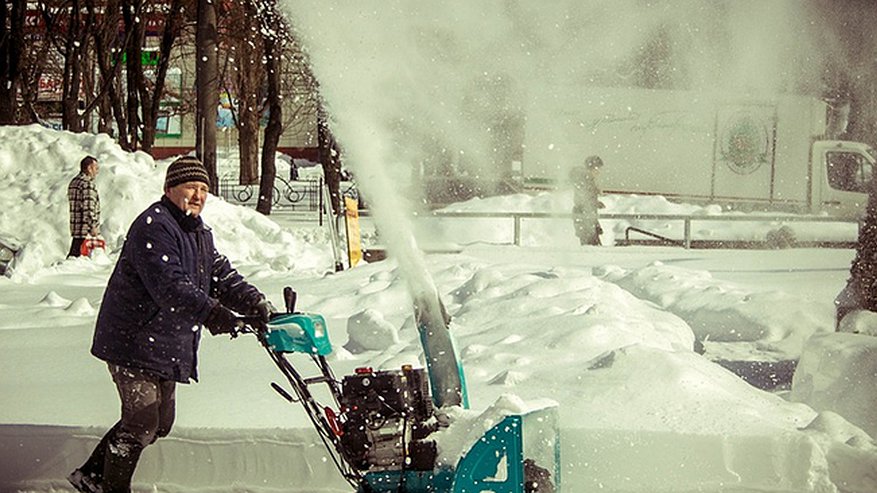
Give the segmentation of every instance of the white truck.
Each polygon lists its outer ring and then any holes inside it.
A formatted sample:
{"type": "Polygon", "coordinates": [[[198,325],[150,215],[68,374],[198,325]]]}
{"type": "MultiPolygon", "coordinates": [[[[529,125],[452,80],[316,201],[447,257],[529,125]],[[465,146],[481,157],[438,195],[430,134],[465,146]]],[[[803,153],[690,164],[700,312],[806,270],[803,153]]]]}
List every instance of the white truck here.
{"type": "Polygon", "coordinates": [[[824,139],[828,112],[827,104],[816,98],[788,95],[769,97],[738,97],[702,92],[584,87],[576,102],[564,101],[564,108],[554,112],[549,125],[541,125],[528,115],[521,175],[527,181],[558,180],[562,183],[571,164],[580,164],[587,155],[598,154],[606,165],[601,168],[600,182],[605,193],[628,193],[661,195],[672,200],[718,203],[741,207],[816,213],[826,212],[836,216],[857,217],[863,212],[867,197],[867,188],[877,156],[872,148],[862,143],[824,139]]]}

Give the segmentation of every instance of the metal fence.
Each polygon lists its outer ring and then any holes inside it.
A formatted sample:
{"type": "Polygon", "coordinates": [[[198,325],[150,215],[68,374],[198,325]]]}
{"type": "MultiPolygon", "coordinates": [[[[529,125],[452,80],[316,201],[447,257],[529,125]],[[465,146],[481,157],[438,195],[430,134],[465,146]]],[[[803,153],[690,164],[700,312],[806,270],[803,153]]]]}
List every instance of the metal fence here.
{"type": "MultiPolygon", "coordinates": [[[[287,180],[277,176],[273,185],[272,204],[273,209],[319,213],[321,205],[321,192],[323,185],[323,179],[311,180],[287,180]]],[[[259,191],[259,184],[249,185],[239,185],[238,180],[228,176],[222,176],[220,180],[219,193],[227,201],[237,204],[255,207],[258,201],[259,191]]]]}
{"type": "MultiPolygon", "coordinates": [[[[658,221],[681,221],[683,225],[683,238],[679,239],[664,238],[641,228],[629,227],[627,233],[635,230],[656,240],[662,240],[686,248],[692,248],[694,241],[692,237],[692,222],[762,222],[775,223],[779,226],[789,222],[830,223],[839,223],[860,225],[858,219],[810,215],[689,215],[674,214],[606,213],[599,216],[599,220],[658,221]]],[[[461,212],[433,211],[430,216],[440,218],[511,219],[513,231],[513,245],[521,246],[521,237],[522,219],[571,219],[576,216],[571,213],[505,212],[461,212]]],[[[848,241],[821,241],[806,246],[831,246],[850,247],[852,242],[848,241]]],[[[716,246],[731,245],[734,241],[715,241],[716,246]]]]}

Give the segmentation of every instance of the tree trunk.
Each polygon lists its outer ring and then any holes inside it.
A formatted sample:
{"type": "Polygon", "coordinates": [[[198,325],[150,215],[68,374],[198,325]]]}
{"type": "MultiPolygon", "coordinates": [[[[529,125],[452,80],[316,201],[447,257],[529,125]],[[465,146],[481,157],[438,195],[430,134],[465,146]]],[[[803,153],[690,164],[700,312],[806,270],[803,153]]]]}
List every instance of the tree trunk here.
{"type": "Polygon", "coordinates": [[[99,119],[97,128],[99,133],[107,134],[112,136],[113,134],[112,122],[113,118],[113,111],[111,101],[108,94],[99,95],[98,113],[99,119]]]}
{"type": "Polygon", "coordinates": [[[19,83],[18,87],[21,107],[21,122],[36,123],[40,123],[41,119],[34,105],[38,99],[39,91],[39,82],[45,67],[46,61],[51,47],[51,43],[43,43],[37,46],[29,46],[30,50],[27,57],[22,60],[19,83]]]}
{"type": "Polygon", "coordinates": [[[138,149],[141,138],[140,97],[144,74],[141,62],[142,46],[144,41],[145,33],[141,17],[143,0],[122,1],[122,13],[127,41],[125,49],[126,63],[125,62],[127,87],[126,116],[130,144],[133,149],[138,149]]]}
{"type": "Polygon", "coordinates": [[[79,0],[71,0],[70,14],[67,18],[65,48],[63,83],[62,122],[63,128],[75,132],[82,132],[82,125],[79,110],[79,97],[81,86],[82,54],[85,48],[82,44],[81,13],[79,0]]]}
{"type": "Polygon", "coordinates": [[[275,156],[282,130],[282,109],[280,93],[280,71],[281,67],[280,58],[281,50],[276,39],[267,35],[264,40],[264,50],[266,62],[267,82],[267,93],[269,116],[262,149],[260,189],[257,211],[267,215],[271,213],[273,197],[273,187],[276,173],[275,156]]]}
{"type": "MultiPolygon", "coordinates": [[[[86,132],[93,132],[95,127],[92,125],[94,112],[92,111],[97,105],[97,103],[90,105],[87,104],[90,98],[96,98],[96,79],[95,81],[96,68],[93,50],[83,50],[81,77],[83,92],[85,97],[79,109],[81,126],[82,130],[86,132]]],[[[89,38],[87,29],[83,31],[82,40],[83,45],[89,42],[89,38]]],[[[86,26],[90,25],[86,22],[86,26]]]]}
{"type": "Polygon", "coordinates": [[[244,2],[241,18],[243,37],[239,40],[236,58],[238,111],[237,126],[239,134],[239,155],[240,159],[239,182],[242,186],[256,184],[259,178],[259,123],[263,107],[263,92],[262,88],[265,72],[260,62],[263,56],[262,41],[259,31],[258,16],[252,2],[244,2]]]}
{"type": "Polygon", "coordinates": [[[0,125],[7,125],[16,123],[18,84],[19,86],[19,71],[23,49],[25,10],[26,4],[25,0],[14,0],[10,2],[4,1],[0,7],[0,125]],[[11,9],[8,8],[11,2],[11,9]]]}
{"type": "Polygon", "coordinates": [[[196,89],[197,93],[196,132],[196,151],[199,158],[207,169],[211,182],[211,193],[218,196],[218,177],[216,163],[217,110],[219,101],[218,91],[217,23],[214,3],[210,0],[198,0],[198,20],[196,34],[196,89]]]}
{"type": "Polygon", "coordinates": [[[172,0],[169,7],[169,11],[163,16],[165,21],[159,51],[158,67],[155,73],[154,87],[151,95],[146,89],[145,80],[140,84],[142,105],[141,112],[143,116],[143,133],[142,148],[144,152],[150,153],[154,145],[156,134],[156,126],[164,93],[166,78],[170,64],[171,51],[180,31],[183,17],[182,10],[183,4],[181,0],[172,0]]]}
{"type": "MultiPolygon", "coordinates": [[[[102,25],[98,28],[92,27],[91,32],[94,39],[95,55],[101,79],[101,88],[96,97],[98,101],[90,104],[85,110],[89,111],[94,104],[101,104],[100,113],[101,117],[100,128],[102,132],[111,133],[112,129],[111,121],[115,120],[118,133],[117,140],[123,149],[129,151],[136,150],[133,143],[129,138],[127,120],[121,95],[120,78],[122,65],[120,55],[113,55],[110,49],[117,35],[120,15],[120,6],[116,0],[110,0],[105,5],[102,25]]],[[[86,0],[91,25],[96,23],[96,8],[94,0],[86,0]]]]}
{"type": "Polygon", "coordinates": [[[318,110],[317,133],[319,161],[323,168],[326,185],[329,188],[332,211],[336,216],[341,214],[341,194],[340,190],[341,172],[340,154],[334,138],[328,125],[327,117],[324,109],[321,103],[318,110]]]}
{"type": "Polygon", "coordinates": [[[240,170],[239,183],[242,185],[251,185],[257,183],[259,176],[259,113],[255,111],[249,111],[244,114],[239,114],[239,146],[240,170]]]}

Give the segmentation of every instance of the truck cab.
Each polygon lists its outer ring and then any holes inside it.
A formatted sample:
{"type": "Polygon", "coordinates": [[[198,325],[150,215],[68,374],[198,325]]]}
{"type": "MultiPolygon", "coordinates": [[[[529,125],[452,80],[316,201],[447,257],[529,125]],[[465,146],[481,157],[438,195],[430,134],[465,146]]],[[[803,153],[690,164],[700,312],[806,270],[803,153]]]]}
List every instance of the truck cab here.
{"type": "Polygon", "coordinates": [[[872,181],[877,153],[874,149],[863,143],[843,141],[815,141],[812,147],[812,161],[814,172],[812,184],[812,206],[815,212],[825,212],[834,216],[857,218],[863,216],[868,199],[868,190],[872,181]]]}

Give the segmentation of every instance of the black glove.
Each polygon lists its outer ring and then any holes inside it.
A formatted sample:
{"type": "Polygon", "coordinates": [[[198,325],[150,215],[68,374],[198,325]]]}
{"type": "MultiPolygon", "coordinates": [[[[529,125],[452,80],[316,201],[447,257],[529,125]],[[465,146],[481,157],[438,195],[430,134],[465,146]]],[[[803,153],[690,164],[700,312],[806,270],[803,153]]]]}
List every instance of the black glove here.
{"type": "Polygon", "coordinates": [[[209,313],[207,318],[205,324],[212,335],[227,334],[235,334],[239,329],[243,327],[243,323],[232,311],[217,303],[209,313]]]}
{"type": "Polygon", "coordinates": [[[263,298],[251,308],[251,313],[259,316],[262,321],[267,324],[270,320],[277,312],[276,308],[273,305],[268,299],[263,298]]]}

